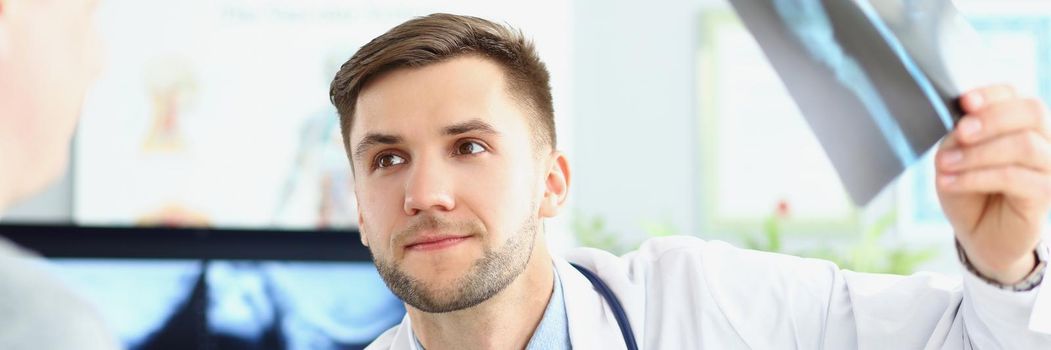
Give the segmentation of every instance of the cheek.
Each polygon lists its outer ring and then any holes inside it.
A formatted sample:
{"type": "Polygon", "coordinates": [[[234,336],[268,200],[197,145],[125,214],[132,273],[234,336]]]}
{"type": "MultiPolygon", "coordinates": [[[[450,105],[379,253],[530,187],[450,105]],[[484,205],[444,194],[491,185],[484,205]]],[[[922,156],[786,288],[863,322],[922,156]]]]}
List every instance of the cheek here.
{"type": "Polygon", "coordinates": [[[367,180],[356,180],[356,193],[358,204],[364,227],[371,248],[375,251],[386,251],[389,244],[389,238],[399,221],[404,219],[403,208],[403,193],[398,189],[403,188],[388,181],[377,181],[373,179],[367,180]]]}
{"type": "Polygon", "coordinates": [[[490,229],[497,229],[507,235],[514,234],[525,219],[538,215],[533,210],[536,186],[531,175],[533,171],[527,166],[522,166],[513,162],[492,164],[485,170],[467,172],[461,182],[465,186],[461,193],[461,200],[466,202],[477,213],[490,229]]]}
{"type": "Polygon", "coordinates": [[[10,63],[0,74],[5,76],[5,81],[0,83],[0,94],[5,104],[0,112],[21,116],[13,121],[12,129],[17,131],[8,135],[21,158],[13,160],[20,168],[25,181],[18,186],[29,191],[35,191],[58,176],[68,162],[70,141],[75,128],[86,86],[77,85],[78,78],[73,74],[67,73],[79,64],[54,57],[68,52],[59,49],[62,42],[42,43],[52,37],[46,32],[42,33],[31,27],[14,34],[23,40],[14,44],[13,49],[20,53],[10,63]]]}
{"type": "Polygon", "coordinates": [[[20,31],[14,34],[19,40],[14,49],[22,53],[14,64],[23,68],[14,79],[24,86],[20,95],[29,116],[45,126],[36,130],[37,138],[53,147],[65,147],[73,132],[86,93],[98,68],[98,55],[95,34],[88,18],[84,16],[58,20],[52,18],[34,19],[20,23],[20,31]]]}

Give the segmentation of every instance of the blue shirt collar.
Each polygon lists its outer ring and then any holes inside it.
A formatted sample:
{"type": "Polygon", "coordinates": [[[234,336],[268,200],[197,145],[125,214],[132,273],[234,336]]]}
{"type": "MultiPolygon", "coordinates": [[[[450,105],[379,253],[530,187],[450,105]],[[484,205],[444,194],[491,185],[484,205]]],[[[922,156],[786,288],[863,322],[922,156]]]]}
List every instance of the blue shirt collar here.
{"type": "Polygon", "coordinates": [[[542,349],[571,349],[570,340],[568,329],[568,319],[565,304],[564,296],[560,278],[557,269],[553,267],[554,283],[554,289],[551,297],[541,321],[526,347],[527,350],[542,349]]]}

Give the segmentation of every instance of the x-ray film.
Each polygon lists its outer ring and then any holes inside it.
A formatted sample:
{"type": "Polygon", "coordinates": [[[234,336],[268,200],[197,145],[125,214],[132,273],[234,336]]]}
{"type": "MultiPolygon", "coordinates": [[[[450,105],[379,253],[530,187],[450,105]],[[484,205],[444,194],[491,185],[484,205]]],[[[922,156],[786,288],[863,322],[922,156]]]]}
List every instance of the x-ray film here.
{"type": "Polygon", "coordinates": [[[960,117],[956,101],[961,92],[988,82],[972,68],[979,59],[951,52],[969,48],[970,52],[981,42],[948,0],[812,0],[731,0],[732,5],[748,29],[755,37],[797,104],[839,175],[853,201],[859,205],[865,205],[952,129],[955,119],[960,117]]]}

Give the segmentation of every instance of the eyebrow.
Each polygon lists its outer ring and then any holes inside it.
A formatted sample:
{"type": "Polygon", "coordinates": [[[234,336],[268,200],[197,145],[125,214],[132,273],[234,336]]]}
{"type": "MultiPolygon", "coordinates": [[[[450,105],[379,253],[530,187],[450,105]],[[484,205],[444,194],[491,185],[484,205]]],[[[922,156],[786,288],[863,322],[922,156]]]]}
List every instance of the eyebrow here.
{"type": "Polygon", "coordinates": [[[402,138],[395,135],[376,133],[368,133],[362,140],[357,143],[353,156],[354,159],[358,159],[371,148],[377,145],[388,145],[402,143],[402,138]]]}
{"type": "Polygon", "coordinates": [[[454,124],[443,129],[443,134],[449,136],[453,136],[475,131],[488,134],[499,135],[499,132],[490,124],[478,119],[473,119],[465,122],[454,124]]]}
{"type": "MultiPolygon", "coordinates": [[[[389,145],[402,143],[403,139],[400,136],[380,133],[368,133],[362,140],[358,142],[354,150],[353,155],[353,159],[359,159],[371,148],[378,145],[389,145]]],[[[471,132],[479,132],[487,134],[496,135],[500,134],[492,125],[479,119],[473,119],[471,120],[455,124],[443,128],[442,135],[451,136],[459,135],[471,132]]]]}

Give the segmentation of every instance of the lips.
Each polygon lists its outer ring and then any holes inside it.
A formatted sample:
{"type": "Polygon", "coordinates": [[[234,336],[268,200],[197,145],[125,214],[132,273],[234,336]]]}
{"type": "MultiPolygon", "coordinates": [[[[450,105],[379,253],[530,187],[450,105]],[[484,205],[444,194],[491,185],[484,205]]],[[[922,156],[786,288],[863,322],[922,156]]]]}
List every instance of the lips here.
{"type": "Polygon", "coordinates": [[[416,251],[431,251],[438,250],[454,246],[470,238],[470,235],[425,235],[417,238],[405,246],[405,250],[416,251]]]}

